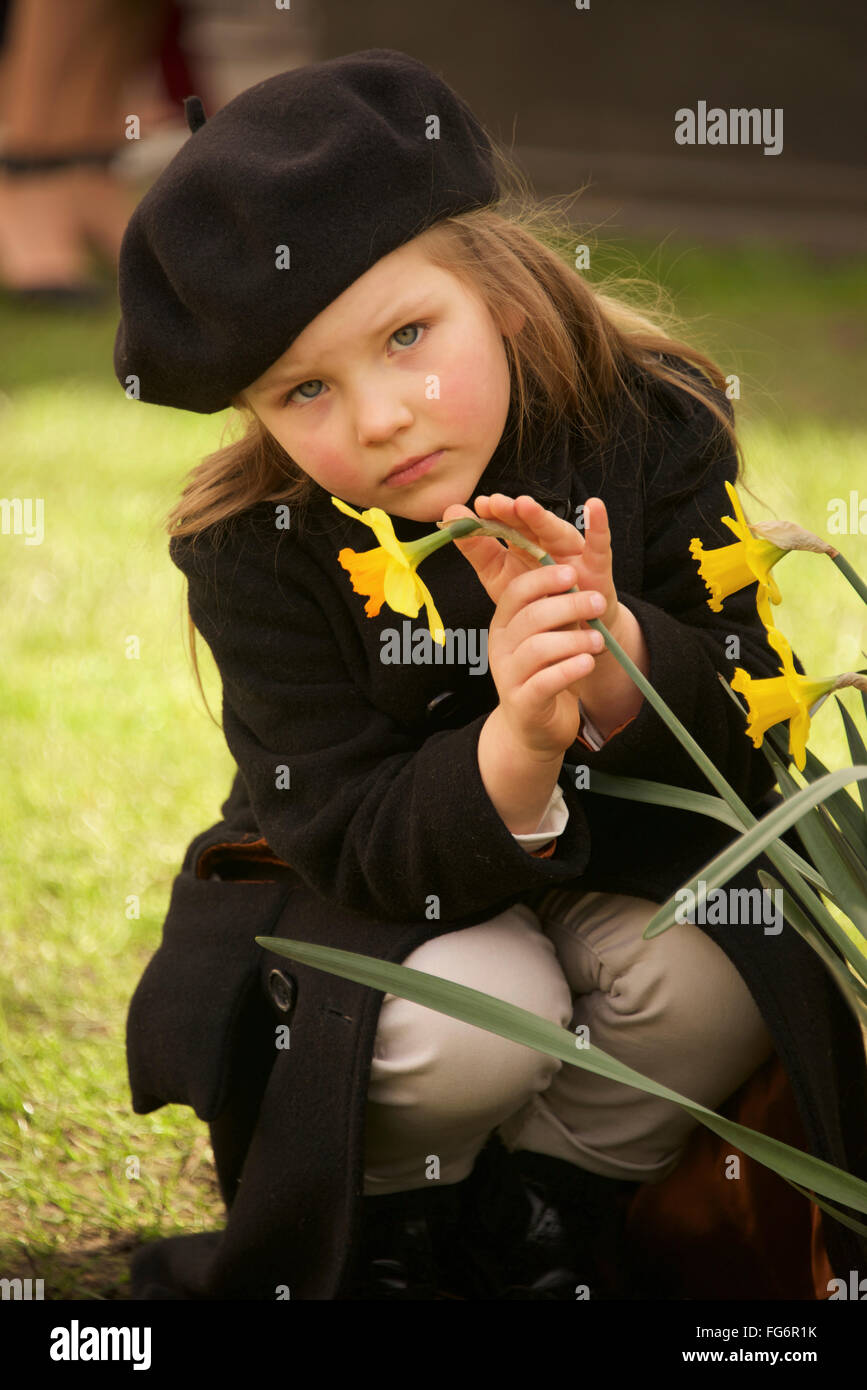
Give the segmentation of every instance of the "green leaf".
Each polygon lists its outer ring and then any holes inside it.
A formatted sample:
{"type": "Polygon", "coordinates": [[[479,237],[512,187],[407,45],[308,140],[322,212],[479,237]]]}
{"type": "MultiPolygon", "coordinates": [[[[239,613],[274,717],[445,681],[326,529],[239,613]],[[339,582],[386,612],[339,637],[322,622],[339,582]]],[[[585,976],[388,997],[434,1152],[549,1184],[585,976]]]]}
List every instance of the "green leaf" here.
{"type": "Polygon", "coordinates": [[[723,1117],[634,1070],[594,1046],[578,1047],[568,1030],[519,1007],[470,988],[408,967],[355,953],[289,939],[256,936],[255,941],[265,949],[337,975],[410,1000],[566,1062],[678,1104],[706,1126],[779,1175],[867,1215],[867,1182],[803,1151],[723,1117]]]}
{"type": "Polygon", "coordinates": [[[820,1199],[809,1190],[793,1182],[792,1184],[809,1201],[813,1202],[821,1209],[841,1224],[862,1235],[867,1237],[867,1226],[843,1214],[836,1208],[820,1199]]]}
{"type": "MultiPolygon", "coordinates": [[[[840,854],[828,826],[822,818],[818,807],[800,817],[796,829],[806,848],[831,888],[834,899],[861,935],[867,948],[867,870],[851,867],[840,854]]],[[[792,798],[798,791],[796,783],[776,755],[768,750],[768,756],[773,765],[781,786],[792,798]]]]}
{"type": "Polygon", "coordinates": [[[830,945],[818,927],[800,905],[775,877],[763,869],[759,869],[756,874],[763,886],[771,890],[780,889],[783,894],[783,915],[788,922],[819,955],[841,992],[847,1005],[853,1013],[859,1026],[867,1028],[867,985],[849,969],[845,961],[830,945]]]}
{"type": "Polygon", "coordinates": [[[602,794],[652,804],[666,805],[678,809],[695,812],[720,821],[737,830],[742,829],[742,822],[736,814],[721,798],[693,790],[643,779],[602,773],[593,769],[588,790],[602,794]]]}
{"type": "MultiPolygon", "coordinates": [[[[804,788],[763,817],[749,830],[742,833],[739,838],[701,869],[694,879],[683,885],[694,893],[697,908],[705,899],[706,892],[724,884],[742,868],[753,860],[781,834],[836,788],[852,781],[867,779],[867,766],[858,766],[833,772],[804,788]],[[699,880],[704,880],[706,891],[699,891],[699,880]]],[[[654,915],[643,934],[649,940],[675,924],[677,905],[675,895],[654,915]]]]}
{"type": "MultiPolygon", "coordinates": [[[[839,828],[861,860],[867,861],[867,819],[853,795],[843,787],[825,800],[825,809],[829,810],[839,828]]],[[[828,770],[807,747],[807,759],[804,765],[804,773],[810,781],[817,781],[817,777],[824,777],[828,770]]],[[[788,752],[784,751],[781,756],[788,763],[788,752]]]]}
{"type": "MultiPolygon", "coordinates": [[[[867,749],[851,716],[840,698],[836,696],[836,701],[843,720],[851,756],[854,764],[867,762],[867,749]]],[[[864,807],[864,797],[861,793],[862,811],[864,807]]]]}
{"type": "MultiPolygon", "coordinates": [[[[719,797],[674,785],[617,775],[606,774],[593,769],[588,790],[597,793],[650,804],[659,804],[700,814],[713,818],[739,831],[744,828],[742,822],[735,812],[719,797]]],[[[816,868],[782,840],[781,848],[794,868],[823,892],[833,897],[826,882],[816,868]]]]}
{"type": "MultiPolygon", "coordinates": [[[[867,861],[867,820],[857,802],[846,789],[839,789],[826,798],[826,806],[833,815],[850,844],[863,860],[867,861]]],[[[762,746],[764,752],[766,743],[770,744],[787,767],[791,762],[787,739],[778,725],[766,730],[762,746]]],[[[830,771],[810,749],[805,748],[805,780],[813,782],[830,771]]],[[[747,726],[747,708],[740,698],[730,687],[722,675],[718,673],[721,682],[728,695],[740,708],[747,726]]],[[[867,711],[867,695],[861,693],[867,711]]]]}
{"type": "MultiPolygon", "coordinates": [[[[824,807],[832,816],[848,843],[863,862],[867,862],[867,820],[858,803],[846,789],[840,789],[826,799],[824,807]]],[[[804,774],[806,780],[812,782],[827,774],[828,769],[807,747],[804,774]]],[[[779,737],[777,730],[771,729],[765,735],[788,768],[792,764],[788,753],[787,742],[779,737]]]]}

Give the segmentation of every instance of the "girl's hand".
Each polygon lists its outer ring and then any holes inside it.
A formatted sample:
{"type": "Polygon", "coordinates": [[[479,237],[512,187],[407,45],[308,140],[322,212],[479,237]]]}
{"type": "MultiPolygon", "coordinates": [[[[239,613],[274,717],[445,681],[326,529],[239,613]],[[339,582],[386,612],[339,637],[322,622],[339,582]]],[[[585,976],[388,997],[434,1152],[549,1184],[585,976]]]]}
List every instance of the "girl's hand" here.
{"type": "MultiPolygon", "coordinates": [[[[610,535],[603,501],[594,498],[588,507],[590,535],[586,540],[570,525],[527,496],[516,499],[499,496],[476,498],[476,515],[514,528],[562,563],[544,567],[524,551],[503,545],[494,537],[469,538],[454,542],[474,567],[484,587],[497,606],[489,631],[489,660],[504,716],[517,742],[533,756],[549,759],[565,752],[574,741],[581,723],[577,700],[581,679],[594,670],[594,654],[605,650],[602,636],[585,625],[588,618],[604,618],[619,607],[611,575],[610,535]],[[577,582],[582,592],[565,592],[577,582]],[[599,607],[592,601],[601,594],[599,607]],[[570,568],[561,573],[565,560],[570,568]]],[[[474,515],[469,509],[456,504],[447,508],[443,521],[474,515]]]]}
{"type": "MultiPolygon", "coordinates": [[[[576,571],[576,583],[580,589],[600,592],[605,600],[605,609],[599,616],[606,627],[611,629],[617,619],[619,606],[613,579],[611,540],[606,507],[601,498],[590,498],[584,507],[585,535],[572,524],[550,512],[528,495],[512,498],[495,493],[492,497],[480,496],[475,499],[475,513],[465,506],[454,504],[445,509],[443,521],[476,515],[485,520],[496,521],[515,530],[547,552],[556,562],[572,564],[576,571]]],[[[521,572],[538,568],[538,562],[526,552],[511,546],[505,547],[498,538],[481,536],[453,542],[472,565],[490,597],[496,604],[508,583],[521,572]]]]}

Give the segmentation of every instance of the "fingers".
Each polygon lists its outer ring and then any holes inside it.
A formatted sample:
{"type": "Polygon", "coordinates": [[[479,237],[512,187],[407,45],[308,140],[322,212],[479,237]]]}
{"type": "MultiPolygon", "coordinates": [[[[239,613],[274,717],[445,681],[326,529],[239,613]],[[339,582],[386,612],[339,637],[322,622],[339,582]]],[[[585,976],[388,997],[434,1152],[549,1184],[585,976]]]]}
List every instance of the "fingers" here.
{"type": "Polygon", "coordinates": [[[533,569],[512,579],[499,598],[496,615],[498,626],[509,625],[518,642],[537,631],[599,617],[605,607],[604,597],[591,590],[572,593],[566,592],[577,583],[574,568],[568,565],[536,565],[533,569]]]}
{"type": "Polygon", "coordinates": [[[605,504],[601,498],[592,497],[584,505],[584,522],[585,558],[598,563],[608,557],[611,549],[611,534],[605,504]]]}
{"type": "MultiPolygon", "coordinates": [[[[500,567],[505,553],[504,548],[500,541],[494,537],[472,534],[466,537],[457,538],[452,542],[471,564],[483,583],[493,582],[500,567]]],[[[443,513],[442,521],[446,523],[465,517],[479,518],[479,514],[460,504],[450,504],[443,513]]],[[[537,562],[527,555],[527,560],[534,566],[537,562]]]]}
{"type": "Polygon", "coordinates": [[[584,547],[584,539],[573,524],[556,516],[529,495],[522,495],[517,498],[510,498],[503,494],[494,494],[490,496],[481,495],[474,499],[477,513],[485,519],[495,520],[517,531],[552,555],[557,557],[580,556],[584,547]]]}
{"type": "MultiPolygon", "coordinates": [[[[588,675],[595,668],[595,658],[599,653],[597,642],[603,646],[601,635],[593,630],[584,629],[570,632],[547,631],[535,634],[521,643],[511,655],[509,666],[510,679],[516,687],[524,685],[543,672],[556,668],[556,675],[551,675],[551,682],[562,680],[561,689],[588,675]]],[[[534,688],[538,692],[545,686],[545,682],[537,682],[534,688]]],[[[545,693],[552,694],[553,686],[546,689],[545,693]]]]}

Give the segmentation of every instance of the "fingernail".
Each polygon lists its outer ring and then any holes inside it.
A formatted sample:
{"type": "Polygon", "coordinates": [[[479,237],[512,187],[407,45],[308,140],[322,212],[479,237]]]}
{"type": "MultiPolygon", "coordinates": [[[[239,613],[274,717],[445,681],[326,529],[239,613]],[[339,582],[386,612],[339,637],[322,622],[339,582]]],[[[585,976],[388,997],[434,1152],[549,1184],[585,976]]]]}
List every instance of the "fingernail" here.
{"type": "Polygon", "coordinates": [[[605,607],[605,600],[600,594],[593,594],[591,601],[591,607],[598,612],[602,612],[605,607]]]}

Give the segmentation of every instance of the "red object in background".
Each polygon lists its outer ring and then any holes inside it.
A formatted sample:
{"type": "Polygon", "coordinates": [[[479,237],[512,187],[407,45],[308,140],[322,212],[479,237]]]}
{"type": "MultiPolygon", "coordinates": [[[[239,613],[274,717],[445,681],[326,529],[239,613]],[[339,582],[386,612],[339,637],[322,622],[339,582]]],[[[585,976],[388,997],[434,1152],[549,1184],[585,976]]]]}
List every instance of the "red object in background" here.
{"type": "Polygon", "coordinates": [[[168,0],[164,29],[157,56],[158,63],[166,93],[170,101],[181,110],[184,98],[194,93],[202,97],[204,106],[208,111],[208,103],[202,90],[200,78],[195,69],[195,63],[184,48],[183,37],[186,17],[184,7],[175,0],[168,0]]]}

